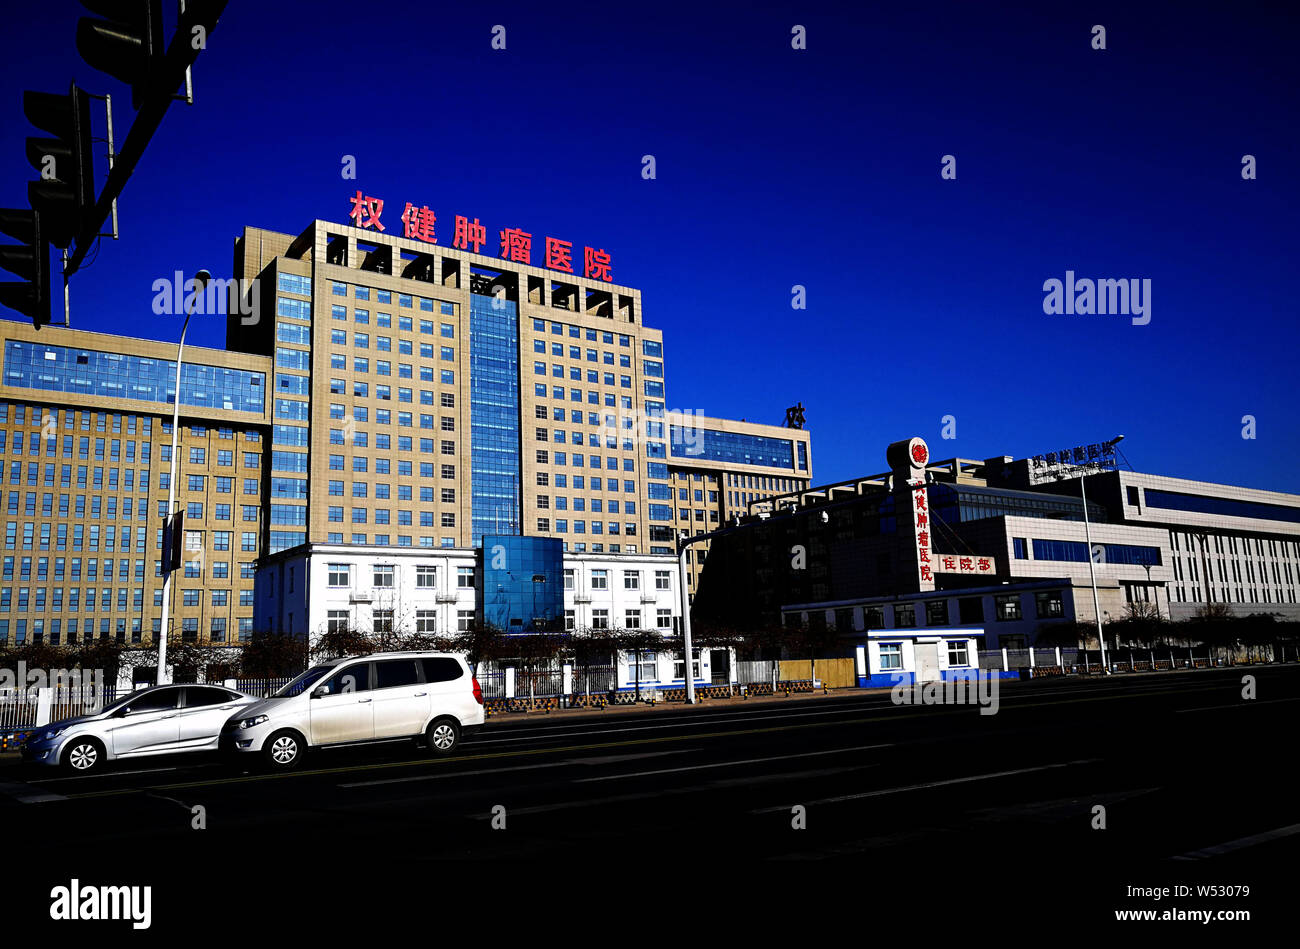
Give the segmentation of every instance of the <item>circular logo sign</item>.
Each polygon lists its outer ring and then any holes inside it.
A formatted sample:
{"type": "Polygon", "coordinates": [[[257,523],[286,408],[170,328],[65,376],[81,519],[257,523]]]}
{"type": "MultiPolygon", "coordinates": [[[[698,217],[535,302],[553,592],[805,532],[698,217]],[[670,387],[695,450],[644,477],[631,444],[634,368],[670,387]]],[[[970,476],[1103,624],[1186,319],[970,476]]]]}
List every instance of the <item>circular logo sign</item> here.
{"type": "Polygon", "coordinates": [[[915,465],[925,465],[928,460],[928,448],[925,443],[918,440],[911,447],[911,456],[915,465]]]}

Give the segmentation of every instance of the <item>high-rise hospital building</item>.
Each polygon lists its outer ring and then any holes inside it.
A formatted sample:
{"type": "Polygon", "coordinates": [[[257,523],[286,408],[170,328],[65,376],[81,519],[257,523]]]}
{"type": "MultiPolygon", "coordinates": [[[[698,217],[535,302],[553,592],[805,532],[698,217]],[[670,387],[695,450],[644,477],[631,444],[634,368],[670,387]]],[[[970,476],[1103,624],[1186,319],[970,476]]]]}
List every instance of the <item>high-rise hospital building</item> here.
{"type": "MultiPolygon", "coordinates": [[[[663,333],[645,323],[641,291],[611,282],[319,219],[298,236],[248,227],[235,241],[233,277],[249,282],[246,295],[228,310],[225,351],[186,347],[182,379],[177,505],[185,514],[185,564],[173,583],[175,631],[189,641],[234,642],[264,628],[311,634],[328,628],[413,626],[429,632],[483,617],[521,628],[564,611],[568,625],[673,625],[680,614],[675,535],[710,531],[764,499],[809,487],[811,476],[810,434],[802,429],[711,418],[674,408],[668,396],[663,333]],[[483,547],[511,551],[518,572],[484,559],[483,547]]],[[[5,536],[0,594],[0,640],[66,642],[89,636],[148,643],[160,630],[162,523],[169,477],[175,343],[6,322],[0,410],[5,536]]],[[[700,563],[692,562],[687,585],[694,587],[700,563]]]]}

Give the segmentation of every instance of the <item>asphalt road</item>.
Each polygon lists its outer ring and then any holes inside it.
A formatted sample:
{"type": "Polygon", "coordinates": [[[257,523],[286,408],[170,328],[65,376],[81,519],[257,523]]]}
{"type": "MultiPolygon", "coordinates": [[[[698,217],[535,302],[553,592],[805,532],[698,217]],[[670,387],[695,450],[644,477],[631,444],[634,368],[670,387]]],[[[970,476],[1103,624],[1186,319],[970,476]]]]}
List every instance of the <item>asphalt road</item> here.
{"type": "Polygon", "coordinates": [[[887,693],[855,693],[757,705],[735,701],[690,709],[495,720],[451,758],[432,760],[406,744],[319,753],[290,776],[237,771],[217,760],[138,762],[100,776],[67,777],[0,762],[0,831],[5,839],[8,918],[47,919],[50,887],[76,877],[86,882],[152,884],[155,934],[234,912],[304,915],[308,932],[333,930],[344,915],[377,905],[432,909],[446,902],[507,936],[563,911],[562,936],[586,939],[681,924],[701,933],[768,930],[779,925],[830,937],[891,926],[913,931],[1053,925],[1115,927],[1119,909],[1248,909],[1251,922],[1210,922],[1221,938],[1289,912],[1300,841],[1293,774],[1300,709],[1300,665],[1124,677],[1003,683],[995,716],[969,706],[896,706],[887,693]],[[1248,885],[1251,895],[1134,897],[1128,887],[1248,885]],[[1244,674],[1256,676],[1256,699],[1242,699],[1244,674]],[[196,805],[207,827],[194,829],[196,805]]]}

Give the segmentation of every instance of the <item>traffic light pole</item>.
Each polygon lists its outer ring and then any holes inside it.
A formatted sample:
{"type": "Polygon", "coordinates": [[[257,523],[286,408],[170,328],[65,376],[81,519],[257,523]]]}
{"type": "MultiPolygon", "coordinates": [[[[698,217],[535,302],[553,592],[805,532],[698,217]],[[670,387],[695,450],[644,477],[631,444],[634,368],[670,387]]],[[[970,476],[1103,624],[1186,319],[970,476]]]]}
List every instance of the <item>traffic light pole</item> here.
{"type": "Polygon", "coordinates": [[[187,69],[194,64],[226,6],[228,0],[206,0],[187,4],[159,71],[159,75],[149,88],[90,216],[76,240],[76,249],[68,261],[67,276],[76,273],[135,168],[173,99],[174,91],[185,82],[187,69]],[[195,45],[195,38],[201,28],[205,43],[195,45]]]}

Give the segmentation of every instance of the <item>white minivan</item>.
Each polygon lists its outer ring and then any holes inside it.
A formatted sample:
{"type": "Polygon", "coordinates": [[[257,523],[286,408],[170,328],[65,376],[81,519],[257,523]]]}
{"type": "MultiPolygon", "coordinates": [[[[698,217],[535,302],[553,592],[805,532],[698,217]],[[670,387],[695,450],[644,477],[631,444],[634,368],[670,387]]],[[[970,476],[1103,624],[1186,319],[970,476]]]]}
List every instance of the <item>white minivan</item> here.
{"type": "Polygon", "coordinates": [[[434,652],[388,652],[334,661],[309,668],[271,697],[247,707],[227,721],[220,736],[220,749],[233,755],[260,755],[272,769],[287,770],[297,766],[308,749],[335,747],[414,738],[422,739],[431,754],[446,755],[485,722],[481,687],[464,659],[455,654],[434,652]]]}

